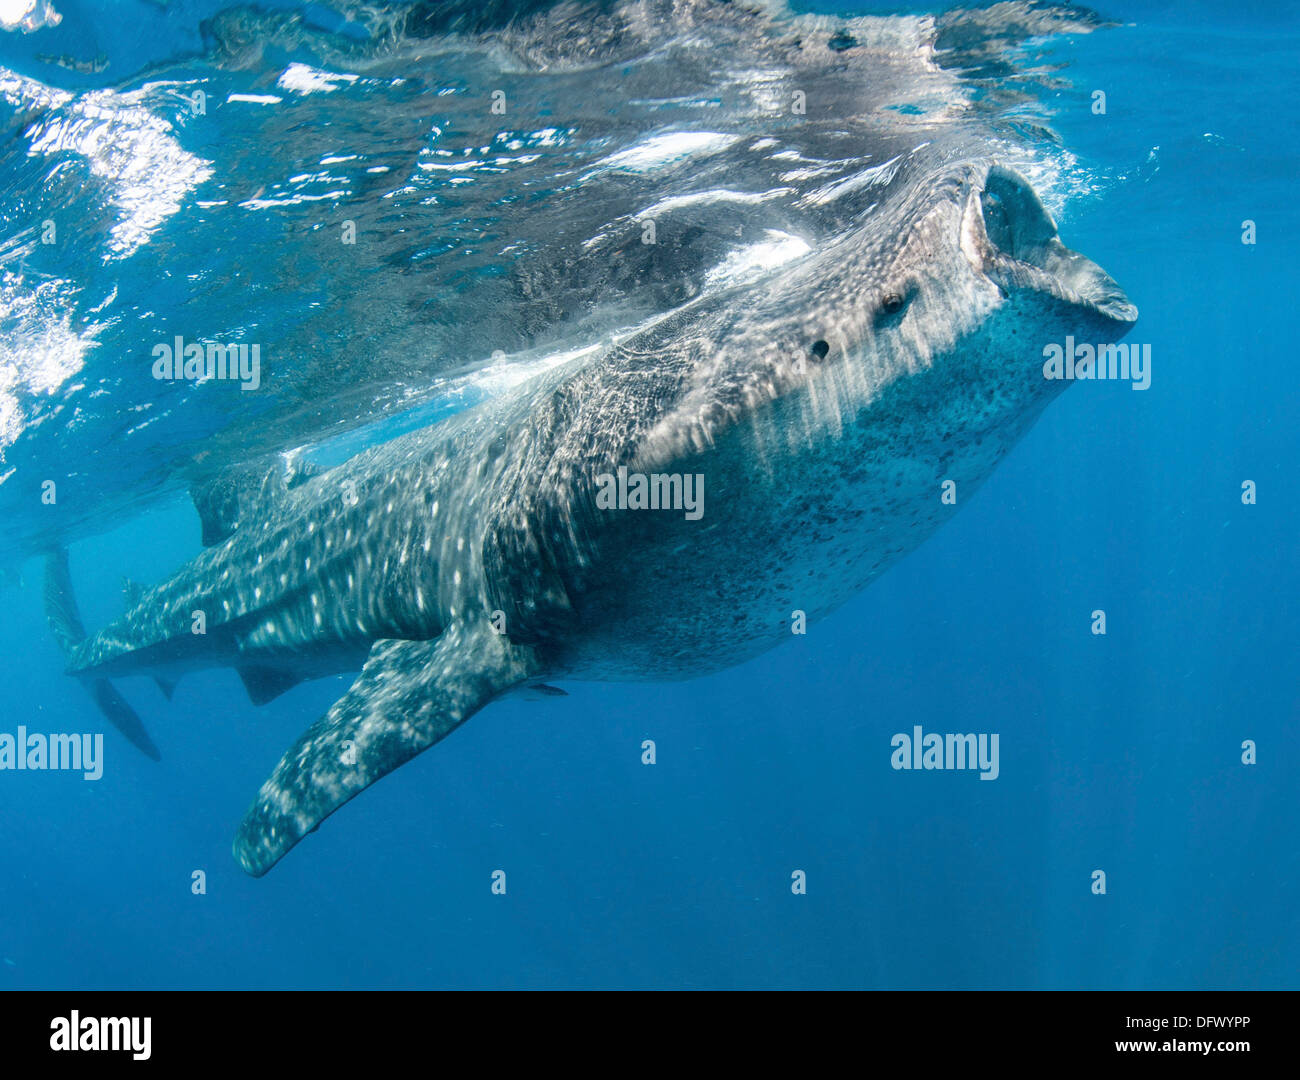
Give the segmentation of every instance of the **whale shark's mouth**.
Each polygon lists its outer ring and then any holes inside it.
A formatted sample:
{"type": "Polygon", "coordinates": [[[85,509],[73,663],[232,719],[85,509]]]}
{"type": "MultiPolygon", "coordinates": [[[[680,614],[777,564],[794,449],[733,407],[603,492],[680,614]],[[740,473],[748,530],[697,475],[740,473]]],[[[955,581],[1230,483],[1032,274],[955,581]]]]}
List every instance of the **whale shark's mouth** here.
{"type": "Polygon", "coordinates": [[[970,260],[1005,292],[1020,289],[1038,290],[1071,304],[1078,304],[1127,327],[1136,321],[1138,311],[1121,288],[1099,265],[1065,246],[1058,237],[1056,225],[1030,185],[1022,177],[1005,167],[994,165],[988,171],[981,188],[971,193],[964,216],[962,246],[970,260]]]}

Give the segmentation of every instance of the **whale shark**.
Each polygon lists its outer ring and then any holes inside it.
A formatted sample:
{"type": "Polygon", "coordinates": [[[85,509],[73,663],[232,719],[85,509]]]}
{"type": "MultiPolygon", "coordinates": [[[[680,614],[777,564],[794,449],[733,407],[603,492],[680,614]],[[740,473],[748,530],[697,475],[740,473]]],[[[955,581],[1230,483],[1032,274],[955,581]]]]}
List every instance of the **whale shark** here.
{"type": "Polygon", "coordinates": [[[79,629],[61,560],[51,559],[50,617],[67,649],[69,672],[97,687],[119,675],[151,673],[167,687],[190,670],[235,667],[256,703],[270,700],[304,679],[359,670],[351,687],[284,752],[236,830],[233,855],[248,874],[262,876],[331,813],[503,695],[549,689],[555,681],[678,680],[728,668],[789,640],[793,612],[815,622],[864,589],[963,506],[1067,383],[1043,377],[1044,347],[1063,338],[1115,343],[1135,324],[1137,309],[1102,267],[1067,247],[1033,186],[1012,167],[966,148],[930,145],[903,154],[873,180],[873,197],[825,241],[761,276],[708,292],[446,419],[363,450],[331,469],[248,472],[198,499],[207,548],[169,579],[133,593],[124,616],[88,637],[79,629]],[[683,506],[688,482],[697,512],[683,506]]]}
{"type": "MultiPolygon", "coordinates": [[[[1049,119],[1029,91],[1054,84],[1060,53],[1052,38],[1093,32],[1103,21],[1083,8],[1017,0],[939,14],[847,17],[792,12],[782,0],[366,0],[330,0],[310,6],[232,4],[190,29],[201,53],[179,55],[128,75],[118,57],[103,76],[49,84],[0,64],[0,260],[0,349],[6,373],[0,382],[0,573],[8,563],[108,529],[238,463],[317,444],[462,390],[472,397],[502,353],[512,379],[522,357],[584,347],[840,235],[881,193],[892,163],[922,143],[951,146],[958,136],[1021,169],[1058,214],[1074,181],[1096,188],[1059,143],[1038,134],[1049,119]],[[158,377],[154,349],[183,342],[261,349],[257,391],[231,393],[215,378],[158,377]],[[58,501],[36,501],[32,490],[57,478],[58,501]]],[[[165,51],[194,14],[169,10],[165,51]]]]}

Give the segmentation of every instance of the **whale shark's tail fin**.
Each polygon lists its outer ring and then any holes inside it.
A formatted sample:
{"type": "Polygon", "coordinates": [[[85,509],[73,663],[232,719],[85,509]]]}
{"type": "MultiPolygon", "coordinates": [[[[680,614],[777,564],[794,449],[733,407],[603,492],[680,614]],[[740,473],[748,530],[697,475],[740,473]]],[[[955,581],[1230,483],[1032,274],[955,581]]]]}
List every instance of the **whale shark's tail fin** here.
{"type": "MultiPolygon", "coordinates": [[[[66,658],[87,638],[72,589],[66,549],[60,548],[47,556],[44,590],[44,603],[48,625],[66,658]]],[[[83,677],[92,697],[105,717],[133,745],[148,757],[156,761],[162,757],[136,713],[105,677],[83,677]]]]}
{"type": "Polygon", "coordinates": [[[484,622],[478,629],[454,623],[435,641],[383,640],[376,642],[361,672],[349,691],[291,746],[262,787],[239,827],[233,847],[235,857],[246,872],[260,877],[321,821],[370,785],[446,736],[494,697],[536,675],[536,663],[531,649],[514,645],[484,622]]]}

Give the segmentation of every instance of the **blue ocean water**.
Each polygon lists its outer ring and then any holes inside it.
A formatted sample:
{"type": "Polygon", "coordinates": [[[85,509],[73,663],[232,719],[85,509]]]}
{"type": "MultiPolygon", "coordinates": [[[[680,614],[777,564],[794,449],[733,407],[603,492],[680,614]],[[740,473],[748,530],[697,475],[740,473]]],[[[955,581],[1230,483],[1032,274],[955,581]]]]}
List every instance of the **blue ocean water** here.
{"type": "MultiPolygon", "coordinates": [[[[1131,339],[1152,344],[1152,387],[1080,383],[1061,396],[957,516],[853,602],[775,651],[719,674],[680,684],[565,684],[569,697],[499,702],[337,814],[265,879],[249,879],[229,856],[232,830],[286,745],[347,689],[347,677],[308,683],[255,710],[230,670],[188,676],[168,703],[147,678],[118,680],[164,754],[151,763],[108,731],[103,779],[34,772],[0,774],[0,988],[645,987],[1224,988],[1300,986],[1297,694],[1300,498],[1295,477],[1300,391],[1293,376],[1299,24],[1285,6],[1115,2],[1101,10],[1118,25],[1047,45],[1046,61],[1063,64],[1051,126],[1098,183],[1057,212],[1063,238],[1112,273],[1142,312],[1131,339]],[[1000,776],[894,771],[890,738],[919,724],[926,730],[1000,733],[1000,776]],[[657,764],[641,765],[642,740],[656,741],[657,764]],[[508,872],[506,896],[489,889],[496,869],[508,872]],[[1091,633],[1093,610],[1106,611],[1106,636],[1091,633]],[[806,871],[807,894],[791,892],[792,871],[806,871]],[[1093,90],[1106,92],[1104,116],[1089,108],[1093,90]],[[1256,743],[1257,763],[1242,764],[1243,740],[1256,743]],[[1257,503],[1242,504],[1242,482],[1256,483],[1257,503]],[[191,892],[194,870],[205,871],[206,893],[191,892]]],[[[201,45],[195,25],[219,6],[194,0],[110,5],[56,0],[60,26],[0,41],[0,65],[30,72],[30,53],[108,54],[119,77],[201,45]]],[[[2,730],[104,730],[44,626],[38,560],[29,557],[0,595],[0,667],[7,693],[2,730]]],[[[71,544],[72,571],[89,628],[119,614],[121,576],[156,582],[199,551],[199,525],[187,500],[174,493],[71,544]]],[[[39,487],[39,457],[4,479],[39,487]]],[[[74,426],[58,438],[70,460],[79,450],[74,426]]],[[[853,12],[928,10],[857,3],[853,12]]]]}

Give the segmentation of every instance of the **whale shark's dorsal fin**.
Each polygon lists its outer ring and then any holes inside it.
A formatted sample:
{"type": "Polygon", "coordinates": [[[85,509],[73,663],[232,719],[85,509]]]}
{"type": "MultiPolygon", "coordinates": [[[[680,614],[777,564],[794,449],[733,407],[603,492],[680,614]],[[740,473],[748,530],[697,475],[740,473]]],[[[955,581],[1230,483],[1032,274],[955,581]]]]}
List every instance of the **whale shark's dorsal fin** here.
{"type": "Polygon", "coordinates": [[[210,478],[192,485],[191,497],[200,518],[203,546],[211,546],[226,540],[244,523],[263,517],[283,494],[324,471],[310,462],[278,455],[272,459],[260,459],[252,463],[230,466],[210,478]]]}
{"type": "Polygon", "coordinates": [[[347,693],[291,746],[261,789],[238,829],[232,849],[237,860],[250,875],[262,876],[305,835],[314,830],[322,820],[374,782],[443,738],[497,695],[537,674],[533,650],[512,644],[485,621],[475,628],[455,623],[434,641],[384,640],[376,642],[359,676],[347,693]]]}
{"type": "Polygon", "coordinates": [[[125,607],[129,611],[136,606],[147,589],[145,586],[127,577],[122,577],[122,590],[125,607]]]}

